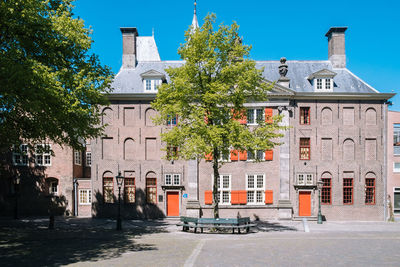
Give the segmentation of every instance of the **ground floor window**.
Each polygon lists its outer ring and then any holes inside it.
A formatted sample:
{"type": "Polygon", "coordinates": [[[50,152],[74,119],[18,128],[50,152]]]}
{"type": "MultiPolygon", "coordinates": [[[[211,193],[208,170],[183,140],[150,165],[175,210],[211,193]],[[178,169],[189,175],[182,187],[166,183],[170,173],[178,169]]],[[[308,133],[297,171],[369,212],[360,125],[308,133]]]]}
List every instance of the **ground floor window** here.
{"type": "Polygon", "coordinates": [[[79,192],[79,204],[85,205],[86,204],[91,204],[92,200],[91,199],[91,190],[89,189],[80,189],[79,192]]]}
{"type": "Polygon", "coordinates": [[[249,174],[251,175],[247,175],[246,183],[247,197],[247,204],[263,204],[264,202],[265,190],[265,177],[263,174],[259,174],[255,175],[256,174],[249,174]]]}
{"type": "Polygon", "coordinates": [[[58,181],[51,181],[50,184],[49,189],[49,193],[53,195],[58,195],[58,181]]]}
{"type": "Polygon", "coordinates": [[[125,178],[124,181],[124,199],[125,203],[134,203],[135,201],[135,178],[125,178]]]}
{"type": "Polygon", "coordinates": [[[343,181],[343,204],[349,205],[353,204],[353,178],[344,178],[343,181]]]}
{"type": "Polygon", "coordinates": [[[104,177],[103,180],[103,190],[104,202],[107,203],[112,203],[114,202],[113,193],[113,178],[111,177],[104,177]]]}
{"type": "Polygon", "coordinates": [[[230,204],[230,200],[231,196],[230,197],[231,189],[231,175],[220,175],[217,180],[218,196],[219,205],[220,204],[230,204]]]}
{"type": "Polygon", "coordinates": [[[330,176],[330,174],[325,174],[321,179],[323,183],[323,185],[321,193],[321,203],[327,205],[331,204],[332,194],[332,180],[330,176]]]}
{"type": "Polygon", "coordinates": [[[399,215],[400,213],[400,187],[395,187],[394,190],[394,197],[393,201],[394,214],[399,215]]]}
{"type": "Polygon", "coordinates": [[[367,204],[371,205],[375,204],[375,178],[366,178],[365,183],[365,204],[367,204]]]}
{"type": "Polygon", "coordinates": [[[152,175],[148,175],[148,176],[146,179],[146,197],[147,203],[157,204],[157,183],[156,178],[151,176],[152,175]]]}

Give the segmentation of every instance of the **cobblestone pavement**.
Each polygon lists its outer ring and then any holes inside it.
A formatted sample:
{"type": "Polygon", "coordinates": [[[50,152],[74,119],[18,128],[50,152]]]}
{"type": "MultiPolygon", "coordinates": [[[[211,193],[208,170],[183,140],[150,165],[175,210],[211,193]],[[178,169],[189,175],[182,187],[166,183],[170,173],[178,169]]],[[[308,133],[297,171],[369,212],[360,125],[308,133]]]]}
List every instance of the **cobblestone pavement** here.
{"type": "Polygon", "coordinates": [[[250,234],[210,233],[197,234],[182,232],[180,227],[175,226],[176,220],[145,221],[133,220],[123,222],[123,232],[115,231],[115,221],[100,219],[57,218],[54,230],[47,230],[48,218],[33,218],[16,221],[0,218],[0,266],[169,266],[399,266],[400,250],[400,223],[368,222],[329,222],[319,225],[314,222],[290,221],[278,221],[258,222],[258,226],[250,234]],[[307,227],[310,232],[304,232],[307,227]]]}

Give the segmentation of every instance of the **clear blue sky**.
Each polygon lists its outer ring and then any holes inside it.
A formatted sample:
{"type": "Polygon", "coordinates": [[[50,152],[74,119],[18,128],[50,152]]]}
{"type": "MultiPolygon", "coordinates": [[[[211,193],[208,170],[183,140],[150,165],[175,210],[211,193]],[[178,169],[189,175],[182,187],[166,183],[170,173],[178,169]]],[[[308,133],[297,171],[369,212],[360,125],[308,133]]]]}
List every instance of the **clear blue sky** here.
{"type": "MultiPolygon", "coordinates": [[[[400,0],[373,1],[339,0],[330,1],[310,0],[263,1],[259,0],[198,0],[197,11],[200,26],[205,15],[210,12],[216,13],[218,22],[230,23],[235,20],[240,26],[240,33],[245,43],[253,46],[251,57],[256,60],[279,60],[283,55],[289,60],[323,60],[328,58],[326,33],[331,26],[348,26],[346,37],[347,68],[380,92],[391,92],[400,93],[400,0]]],[[[154,0],[76,0],[74,14],[83,19],[87,27],[92,26],[94,43],[92,49],[99,56],[102,63],[110,66],[116,74],[122,63],[122,42],[119,27],[137,27],[140,36],[150,36],[154,27],[156,43],[162,60],[180,60],[176,50],[184,40],[184,32],[191,23],[193,16],[193,0],[172,0],[168,1],[154,0]]],[[[400,96],[391,99],[393,106],[389,109],[400,111],[400,96]]]]}

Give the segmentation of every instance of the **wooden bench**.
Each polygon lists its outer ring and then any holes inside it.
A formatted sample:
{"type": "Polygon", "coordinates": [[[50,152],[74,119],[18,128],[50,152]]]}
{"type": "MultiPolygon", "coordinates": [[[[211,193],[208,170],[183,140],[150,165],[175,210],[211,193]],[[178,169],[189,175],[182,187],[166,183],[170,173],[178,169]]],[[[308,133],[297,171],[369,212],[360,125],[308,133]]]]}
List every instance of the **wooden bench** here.
{"type": "Polygon", "coordinates": [[[210,218],[198,218],[186,217],[182,216],[180,219],[181,223],[176,225],[183,226],[183,231],[186,231],[193,227],[196,234],[197,228],[200,228],[202,233],[204,228],[228,229],[232,229],[232,233],[235,233],[235,229],[237,229],[239,234],[241,233],[241,229],[246,229],[246,233],[248,233],[251,227],[256,225],[251,223],[249,217],[239,218],[216,218],[218,219],[210,218]]]}

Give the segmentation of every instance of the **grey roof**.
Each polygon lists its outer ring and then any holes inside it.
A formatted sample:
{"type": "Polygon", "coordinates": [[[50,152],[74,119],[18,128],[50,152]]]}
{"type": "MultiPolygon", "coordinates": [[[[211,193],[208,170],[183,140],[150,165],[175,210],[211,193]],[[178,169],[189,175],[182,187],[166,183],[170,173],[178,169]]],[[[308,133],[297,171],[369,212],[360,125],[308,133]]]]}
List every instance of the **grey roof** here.
{"type": "MultiPolygon", "coordinates": [[[[289,89],[299,93],[302,92],[314,92],[313,86],[308,78],[310,75],[324,69],[330,70],[338,74],[334,78],[334,84],[333,93],[380,93],[347,69],[333,69],[329,60],[315,61],[301,61],[291,60],[285,62],[288,66],[287,77],[291,79],[289,89]]],[[[176,67],[180,66],[185,62],[181,61],[139,61],[135,69],[121,69],[112,83],[113,93],[119,94],[124,93],[130,94],[135,93],[143,93],[143,81],[140,75],[148,71],[154,70],[163,73],[167,67],[176,67]]],[[[264,78],[270,81],[277,81],[280,76],[277,70],[281,62],[277,61],[256,61],[256,68],[264,68],[264,78]]],[[[169,77],[166,75],[167,82],[169,82],[169,77]]]]}
{"type": "Polygon", "coordinates": [[[160,58],[155,40],[153,36],[146,36],[144,37],[137,37],[136,39],[137,55],[137,61],[160,61],[160,58]]]}

